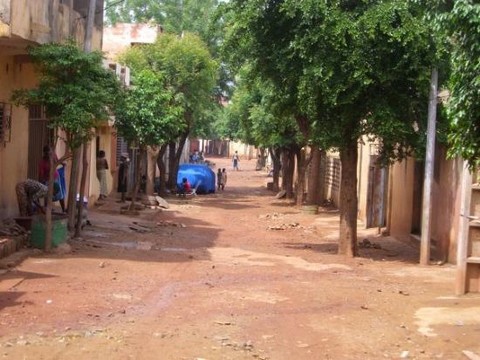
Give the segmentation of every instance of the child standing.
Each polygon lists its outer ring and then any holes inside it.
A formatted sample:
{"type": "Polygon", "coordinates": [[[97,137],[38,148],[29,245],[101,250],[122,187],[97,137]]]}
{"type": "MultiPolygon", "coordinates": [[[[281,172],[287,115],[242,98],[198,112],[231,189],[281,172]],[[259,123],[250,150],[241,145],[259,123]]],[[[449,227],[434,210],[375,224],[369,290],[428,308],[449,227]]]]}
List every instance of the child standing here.
{"type": "Polygon", "coordinates": [[[223,168],[222,173],[222,181],[221,186],[222,184],[222,190],[224,190],[227,182],[227,173],[225,168],[223,168]]]}
{"type": "Polygon", "coordinates": [[[223,180],[222,179],[222,170],[223,169],[219,168],[217,174],[217,190],[220,190],[222,187],[223,180]]]}

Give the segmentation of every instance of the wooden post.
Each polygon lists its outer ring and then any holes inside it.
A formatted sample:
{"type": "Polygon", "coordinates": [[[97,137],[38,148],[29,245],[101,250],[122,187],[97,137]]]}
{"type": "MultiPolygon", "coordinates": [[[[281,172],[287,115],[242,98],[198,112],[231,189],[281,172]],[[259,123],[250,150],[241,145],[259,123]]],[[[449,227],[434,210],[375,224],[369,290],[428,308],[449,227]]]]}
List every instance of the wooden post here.
{"type": "Polygon", "coordinates": [[[433,178],[434,156],[435,144],[436,122],[437,93],[438,75],[438,69],[432,69],[429,99],[428,114],[427,143],[425,165],[425,173],[423,195],[422,220],[421,235],[420,264],[425,265],[429,265],[430,255],[431,221],[431,193],[433,178]]]}
{"type": "Polygon", "coordinates": [[[471,192],[472,176],[468,168],[466,160],[463,165],[461,189],[460,199],[461,203],[460,208],[460,220],[457,241],[457,259],[455,289],[456,295],[463,295],[466,291],[467,251],[468,247],[469,229],[469,220],[471,201],[471,192]]]}

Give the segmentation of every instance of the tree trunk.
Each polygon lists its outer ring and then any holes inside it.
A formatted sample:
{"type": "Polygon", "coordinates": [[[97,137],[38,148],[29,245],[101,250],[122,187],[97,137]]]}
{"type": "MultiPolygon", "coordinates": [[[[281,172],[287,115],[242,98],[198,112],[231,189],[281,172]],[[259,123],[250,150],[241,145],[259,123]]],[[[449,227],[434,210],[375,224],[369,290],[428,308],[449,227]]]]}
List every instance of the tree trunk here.
{"type": "Polygon", "coordinates": [[[357,143],[354,139],[348,146],[340,150],[341,168],[340,208],[340,232],[338,253],[349,257],[353,257],[357,255],[357,212],[358,208],[357,201],[357,166],[358,150],[357,143]]]}
{"type": "Polygon", "coordinates": [[[68,193],[67,211],[68,215],[68,230],[72,232],[75,228],[75,221],[77,210],[76,212],[77,206],[76,197],[78,189],[78,179],[80,167],[81,148],[77,148],[73,150],[72,159],[72,167],[70,171],[70,181],[68,193]]]}
{"type": "Polygon", "coordinates": [[[155,187],[156,164],[156,162],[158,154],[158,149],[155,149],[151,147],[150,146],[147,150],[147,176],[146,191],[146,195],[150,195],[154,193],[155,187]]]}
{"type": "Polygon", "coordinates": [[[279,148],[271,148],[270,151],[273,163],[273,189],[274,191],[278,191],[280,189],[279,185],[279,181],[281,168],[281,149],[279,148]]]}
{"type": "Polygon", "coordinates": [[[75,237],[80,237],[81,235],[83,211],[83,198],[84,198],[86,182],[89,163],[88,162],[88,151],[89,143],[84,143],[82,153],[82,170],[79,194],[78,212],[77,214],[75,230],[75,237]]]}
{"type": "Polygon", "coordinates": [[[177,176],[179,165],[179,164],[181,157],[189,132],[185,132],[180,136],[179,143],[177,149],[175,153],[174,161],[171,167],[170,166],[171,172],[169,175],[169,184],[171,190],[174,190],[176,188],[177,180],[177,176]]]}
{"type": "Polygon", "coordinates": [[[306,147],[299,149],[298,148],[295,154],[297,158],[297,171],[296,194],[296,205],[299,206],[303,205],[306,184],[305,183],[308,168],[311,161],[311,152],[307,152],[307,148],[306,147]]]}
{"type": "Polygon", "coordinates": [[[130,211],[134,211],[135,209],[135,205],[139,191],[141,183],[141,180],[143,172],[143,163],[145,159],[146,148],[140,147],[138,153],[137,158],[135,164],[135,182],[132,194],[132,199],[128,209],[130,211]]]}
{"type": "Polygon", "coordinates": [[[166,168],[164,160],[164,156],[168,147],[168,144],[163,144],[165,145],[162,145],[157,156],[157,165],[159,169],[159,187],[158,192],[160,196],[164,196],[166,193],[166,168]]]}
{"type": "Polygon", "coordinates": [[[258,149],[259,153],[257,155],[256,171],[260,171],[260,170],[264,169],[265,165],[265,148],[261,147],[258,149]]]}
{"type": "Polygon", "coordinates": [[[308,185],[306,201],[306,205],[317,205],[321,202],[319,200],[320,188],[320,175],[321,155],[321,151],[319,147],[312,145],[311,148],[311,158],[309,166],[308,177],[308,185]]]}
{"type": "Polygon", "coordinates": [[[49,167],[50,165],[49,172],[48,189],[47,193],[45,211],[45,237],[44,250],[48,252],[52,249],[52,211],[53,205],[54,181],[54,176],[56,168],[56,164],[54,161],[53,154],[50,153],[49,162],[49,167]]]}
{"type": "Polygon", "coordinates": [[[282,149],[282,190],[286,190],[286,197],[290,199],[294,197],[293,182],[295,168],[294,165],[295,152],[292,149],[287,147],[282,149]]]}
{"type": "Polygon", "coordinates": [[[168,151],[168,173],[167,186],[169,190],[174,191],[176,188],[176,181],[175,162],[176,146],[176,142],[172,142],[168,144],[169,153],[168,151]],[[172,175],[175,174],[175,176],[172,175]]]}

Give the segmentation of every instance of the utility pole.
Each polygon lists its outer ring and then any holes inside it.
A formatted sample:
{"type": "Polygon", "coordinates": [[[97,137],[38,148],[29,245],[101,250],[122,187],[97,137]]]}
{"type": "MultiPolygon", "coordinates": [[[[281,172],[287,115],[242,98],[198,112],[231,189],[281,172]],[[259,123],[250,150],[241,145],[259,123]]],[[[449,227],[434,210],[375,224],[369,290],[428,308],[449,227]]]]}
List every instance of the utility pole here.
{"type": "Polygon", "coordinates": [[[437,96],[438,78],[438,72],[437,68],[432,68],[430,88],[428,113],[427,142],[425,164],[425,172],[423,194],[422,221],[421,232],[420,263],[422,265],[428,265],[430,260],[431,217],[431,194],[433,178],[435,147],[436,121],[437,96]]]}

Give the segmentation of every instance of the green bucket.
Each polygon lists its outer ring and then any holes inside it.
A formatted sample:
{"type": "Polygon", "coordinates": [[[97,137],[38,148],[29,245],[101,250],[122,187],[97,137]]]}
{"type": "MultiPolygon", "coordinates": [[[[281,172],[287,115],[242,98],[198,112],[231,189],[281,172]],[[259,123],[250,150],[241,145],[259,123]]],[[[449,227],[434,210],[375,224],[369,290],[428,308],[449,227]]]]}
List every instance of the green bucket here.
{"type": "Polygon", "coordinates": [[[314,215],[318,213],[318,205],[303,205],[302,208],[302,212],[306,214],[310,214],[314,215]]]}
{"type": "MultiPolygon", "coordinates": [[[[68,218],[65,216],[62,215],[58,216],[52,216],[52,247],[55,247],[65,242],[67,238],[67,226],[68,218]]],[[[32,222],[31,235],[31,242],[34,248],[45,249],[45,236],[46,226],[45,219],[42,215],[42,217],[35,217],[32,222]]]]}

